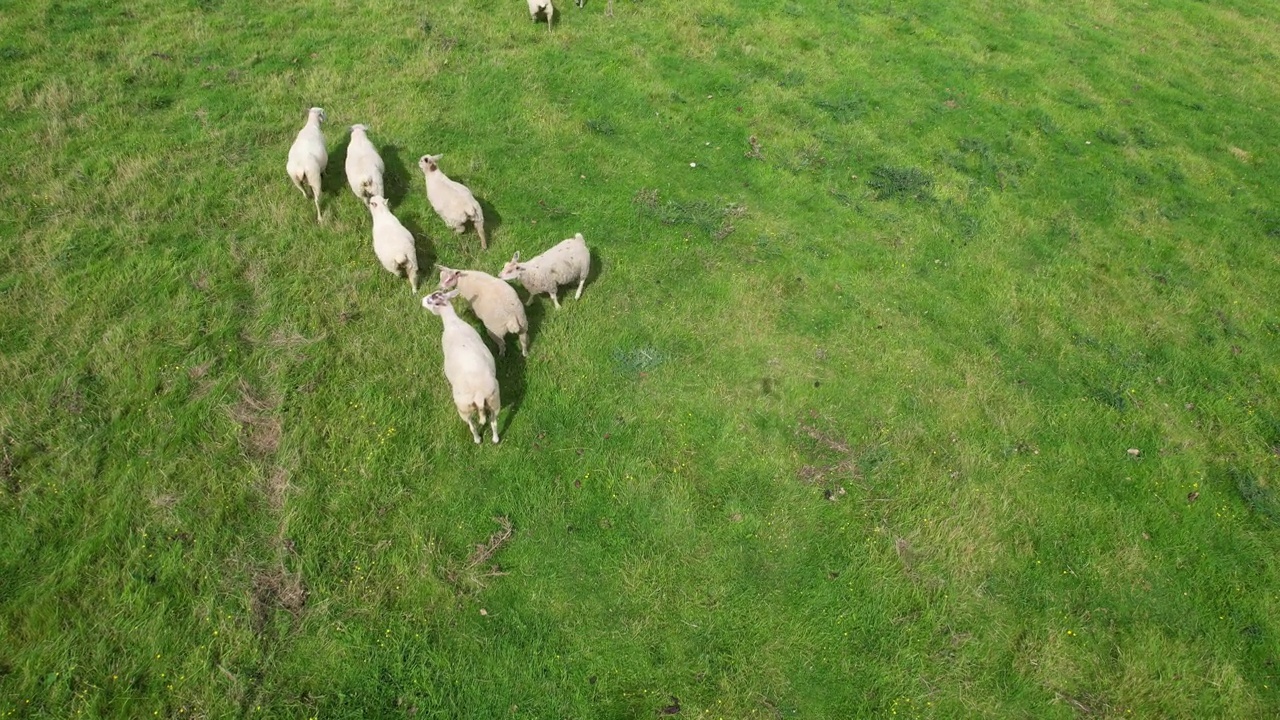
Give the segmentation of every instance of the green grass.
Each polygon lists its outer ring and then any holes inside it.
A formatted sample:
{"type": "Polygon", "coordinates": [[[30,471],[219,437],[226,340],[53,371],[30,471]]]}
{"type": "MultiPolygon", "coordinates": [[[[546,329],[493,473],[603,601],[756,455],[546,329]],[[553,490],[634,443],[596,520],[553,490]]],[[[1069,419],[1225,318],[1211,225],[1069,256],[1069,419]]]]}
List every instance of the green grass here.
{"type": "Polygon", "coordinates": [[[513,0],[463,3],[5,0],[0,5],[0,717],[645,718],[679,702],[681,718],[988,717],[1274,717],[1280,713],[1280,163],[1280,8],[1264,1],[1024,2],[621,0],[563,7],[553,34],[513,0]],[[341,177],[347,125],[365,122],[386,160],[392,208],[417,234],[422,261],[496,271],[515,249],[528,256],[580,230],[595,251],[597,273],[579,302],[534,304],[532,357],[501,359],[503,443],[474,447],[441,373],[440,322],[374,261],[367,217],[341,177]],[[492,248],[448,231],[427,204],[415,158],[431,151],[486,204],[492,248]],[[283,172],[287,149],[312,104],[327,108],[330,155],[321,226],[283,172]]]}

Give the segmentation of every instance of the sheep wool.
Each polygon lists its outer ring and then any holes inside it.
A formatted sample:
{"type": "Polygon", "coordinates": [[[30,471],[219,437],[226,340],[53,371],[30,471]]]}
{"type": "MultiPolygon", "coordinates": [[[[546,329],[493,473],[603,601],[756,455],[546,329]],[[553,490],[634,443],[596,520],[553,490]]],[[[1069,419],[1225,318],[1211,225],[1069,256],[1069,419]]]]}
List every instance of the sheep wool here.
{"type": "Polygon", "coordinates": [[[440,276],[440,290],[445,291],[456,290],[469,304],[473,312],[481,321],[498,348],[500,355],[505,355],[505,336],[510,333],[518,333],[522,355],[528,357],[528,324],[525,311],[517,293],[509,284],[489,274],[474,270],[458,270],[438,265],[440,276]]]}
{"type": "Polygon", "coordinates": [[[430,203],[442,220],[457,233],[463,233],[467,222],[472,221],[481,241],[482,249],[487,249],[487,240],[484,229],[484,221],[481,207],[470,190],[465,186],[449,178],[439,169],[438,161],[443,155],[425,155],[420,158],[419,166],[424,174],[427,194],[430,203]]]}
{"type": "Polygon", "coordinates": [[[482,427],[488,421],[491,430],[493,443],[499,443],[497,420],[501,405],[494,358],[474,328],[457,316],[450,302],[459,293],[456,289],[447,293],[438,291],[423,298],[422,303],[427,310],[443,319],[442,346],[444,358],[444,372],[450,384],[456,409],[471,431],[474,443],[481,444],[481,436],[472,420],[472,415],[476,414],[482,427]]]}
{"type": "Polygon", "coordinates": [[[325,140],[321,127],[326,118],[324,110],[319,107],[312,107],[308,113],[307,122],[297,135],[295,140],[289,151],[287,163],[287,171],[293,183],[306,198],[304,183],[311,188],[317,214],[317,220],[323,222],[319,202],[322,187],[321,176],[327,166],[328,157],[325,140]]]}
{"type": "Polygon", "coordinates": [[[520,252],[516,252],[511,260],[503,268],[497,277],[503,280],[519,280],[529,293],[529,297],[525,304],[531,304],[537,294],[548,293],[559,310],[558,289],[561,285],[578,283],[574,299],[579,299],[590,270],[590,252],[580,232],[572,238],[564,240],[542,254],[525,262],[520,262],[520,252]]]}
{"type": "Polygon", "coordinates": [[[369,199],[375,196],[385,196],[383,183],[384,163],[377,150],[368,137],[368,126],[361,124],[351,125],[351,137],[346,156],[345,167],[348,183],[353,193],[367,206],[369,199]]]}
{"type": "Polygon", "coordinates": [[[413,236],[391,212],[384,197],[377,195],[369,199],[368,204],[372,219],[373,246],[375,253],[383,267],[388,271],[398,276],[403,267],[410,281],[412,290],[416,293],[418,289],[418,269],[415,246],[413,236]]]}
{"type": "Polygon", "coordinates": [[[553,26],[553,17],[555,10],[551,0],[527,0],[528,6],[532,21],[536,23],[539,14],[545,12],[547,22],[549,31],[551,31],[553,26]]]}

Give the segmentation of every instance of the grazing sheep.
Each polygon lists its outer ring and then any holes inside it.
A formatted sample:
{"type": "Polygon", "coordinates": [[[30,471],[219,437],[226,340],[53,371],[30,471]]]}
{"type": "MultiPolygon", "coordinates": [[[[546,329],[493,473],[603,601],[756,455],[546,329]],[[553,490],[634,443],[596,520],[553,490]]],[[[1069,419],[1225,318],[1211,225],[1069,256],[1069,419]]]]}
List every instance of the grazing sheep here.
{"type": "Polygon", "coordinates": [[[412,290],[416,293],[418,289],[418,269],[413,235],[401,223],[391,212],[385,198],[379,195],[369,198],[368,205],[372,218],[373,247],[378,258],[385,269],[398,276],[403,266],[410,281],[412,290]]]}
{"type": "Polygon", "coordinates": [[[303,186],[304,181],[311,187],[317,213],[317,219],[322,222],[319,200],[322,186],[321,176],[327,165],[328,158],[325,140],[321,127],[326,118],[324,110],[319,107],[313,107],[309,110],[307,122],[299,132],[289,151],[287,163],[287,171],[294,185],[306,196],[306,191],[303,186]]]}
{"type": "Polygon", "coordinates": [[[441,317],[443,322],[442,342],[445,375],[450,383],[456,408],[470,429],[475,443],[481,444],[481,437],[471,418],[473,412],[478,415],[481,426],[486,422],[486,410],[492,434],[492,442],[496,444],[499,440],[496,424],[500,408],[500,398],[494,358],[474,328],[458,317],[450,302],[460,291],[455,290],[447,293],[438,291],[423,298],[422,303],[427,310],[441,317]]]}
{"type": "Polygon", "coordinates": [[[504,266],[498,276],[502,280],[519,280],[530,294],[525,304],[531,304],[536,295],[544,292],[550,295],[556,308],[560,307],[557,296],[559,285],[578,283],[575,299],[579,299],[590,269],[590,253],[580,232],[573,238],[567,239],[535,258],[521,264],[519,251],[515,253],[511,261],[504,266]]]}
{"type": "Polygon", "coordinates": [[[443,155],[425,155],[420,158],[419,165],[425,176],[426,190],[429,201],[442,220],[456,232],[460,234],[464,232],[466,223],[472,221],[482,244],[482,249],[487,249],[487,240],[484,229],[484,221],[481,208],[470,190],[465,186],[448,178],[438,167],[438,161],[443,155]]]}
{"type": "Polygon", "coordinates": [[[385,196],[383,182],[384,162],[367,136],[368,126],[361,124],[351,125],[351,138],[346,156],[345,167],[348,183],[353,193],[367,206],[369,199],[375,196],[385,196]]]}
{"type": "Polygon", "coordinates": [[[481,320],[490,336],[498,347],[500,356],[505,354],[505,334],[516,333],[519,337],[522,355],[528,357],[528,325],[525,311],[515,290],[507,283],[484,272],[472,270],[457,270],[438,265],[440,273],[440,290],[447,291],[455,289],[469,303],[474,314],[481,320]]]}
{"type": "Polygon", "coordinates": [[[552,28],[554,11],[552,0],[527,0],[528,6],[532,21],[536,23],[539,13],[545,11],[549,32],[552,28]]]}

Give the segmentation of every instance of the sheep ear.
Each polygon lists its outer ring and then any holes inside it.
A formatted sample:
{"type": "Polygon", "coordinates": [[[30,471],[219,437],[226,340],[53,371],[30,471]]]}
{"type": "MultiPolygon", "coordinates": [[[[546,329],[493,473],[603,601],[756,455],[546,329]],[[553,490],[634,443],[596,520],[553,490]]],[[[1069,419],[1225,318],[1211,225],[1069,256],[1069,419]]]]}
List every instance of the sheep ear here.
{"type": "Polygon", "coordinates": [[[579,241],[584,241],[584,237],[583,237],[582,233],[579,232],[575,234],[575,239],[579,241]]]}
{"type": "Polygon", "coordinates": [[[456,289],[443,294],[443,298],[447,300],[451,300],[459,294],[459,290],[456,289]]]}
{"type": "Polygon", "coordinates": [[[512,258],[512,262],[514,263],[518,263],[520,259],[520,255],[519,251],[516,251],[513,256],[512,258]]]}

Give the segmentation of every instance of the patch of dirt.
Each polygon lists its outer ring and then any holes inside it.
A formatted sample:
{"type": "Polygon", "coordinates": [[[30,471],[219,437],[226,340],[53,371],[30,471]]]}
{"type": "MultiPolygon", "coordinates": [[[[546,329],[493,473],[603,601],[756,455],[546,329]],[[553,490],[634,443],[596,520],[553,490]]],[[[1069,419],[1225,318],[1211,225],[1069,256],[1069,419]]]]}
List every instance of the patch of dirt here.
{"type": "Polygon", "coordinates": [[[843,478],[861,484],[864,478],[862,470],[858,467],[854,451],[847,440],[829,431],[821,429],[818,424],[818,415],[810,411],[809,418],[799,421],[796,434],[803,434],[817,443],[819,447],[840,457],[833,463],[813,464],[803,465],[797,472],[799,479],[806,484],[821,487],[824,491],[824,498],[834,502],[846,495],[846,489],[838,483],[843,478]]]}
{"type": "Polygon", "coordinates": [[[501,516],[493,518],[500,526],[498,530],[491,534],[485,543],[477,544],[461,566],[446,570],[446,578],[460,594],[469,589],[482,589],[489,578],[506,575],[500,565],[490,562],[497,553],[514,535],[514,528],[508,517],[501,516]]]}
{"type": "Polygon", "coordinates": [[[278,448],[282,430],[282,421],[275,413],[279,403],[277,398],[261,396],[256,392],[242,379],[239,384],[240,400],[229,409],[232,418],[241,425],[243,442],[247,451],[258,457],[266,457],[274,454],[278,448]]]}
{"type": "Polygon", "coordinates": [[[278,513],[283,510],[286,497],[291,486],[289,482],[289,471],[282,467],[277,467],[270,477],[266,478],[262,484],[261,489],[272,511],[278,513]]]}
{"type": "Polygon", "coordinates": [[[274,570],[255,574],[252,583],[251,611],[254,632],[260,635],[264,632],[272,612],[278,608],[288,610],[295,618],[299,617],[306,604],[309,593],[299,574],[289,572],[282,565],[274,570]]]}

